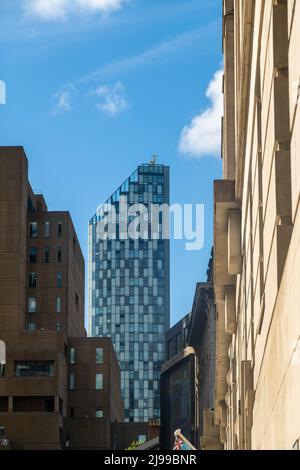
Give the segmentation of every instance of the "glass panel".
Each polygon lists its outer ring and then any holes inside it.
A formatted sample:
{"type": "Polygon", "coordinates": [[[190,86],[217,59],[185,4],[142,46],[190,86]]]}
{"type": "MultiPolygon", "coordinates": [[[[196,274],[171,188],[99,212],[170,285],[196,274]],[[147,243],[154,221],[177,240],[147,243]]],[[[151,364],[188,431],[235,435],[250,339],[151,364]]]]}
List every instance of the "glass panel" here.
{"type": "Polygon", "coordinates": [[[30,225],[30,238],[34,238],[37,237],[38,233],[37,232],[37,222],[31,222],[30,225]]]}
{"type": "Polygon", "coordinates": [[[28,312],[31,313],[35,313],[36,311],[36,298],[34,297],[30,297],[28,300],[28,312]]]}
{"type": "Polygon", "coordinates": [[[96,348],[96,364],[103,364],[103,348],[96,348]]]}
{"type": "Polygon", "coordinates": [[[46,247],[44,250],[44,259],[45,263],[49,263],[50,251],[49,247],[46,247]]]}
{"type": "Polygon", "coordinates": [[[49,237],[50,235],[50,222],[45,222],[45,237],[49,237]]]}
{"type": "Polygon", "coordinates": [[[70,374],[69,377],[69,388],[70,390],[74,390],[75,388],[75,378],[74,374],[70,374]]]}
{"type": "Polygon", "coordinates": [[[36,263],[37,261],[37,247],[30,247],[29,250],[29,262],[32,263],[36,263]]]}
{"type": "Polygon", "coordinates": [[[32,331],[36,330],[36,323],[34,322],[28,322],[27,325],[27,330],[32,331]]]}
{"type": "Polygon", "coordinates": [[[103,389],[103,374],[96,374],[96,390],[100,390],[103,389]]]}
{"type": "Polygon", "coordinates": [[[54,361],[19,361],[15,363],[15,376],[20,377],[46,377],[54,375],[54,361]]]}
{"type": "Polygon", "coordinates": [[[29,276],[29,288],[36,288],[37,278],[37,274],[35,273],[30,273],[29,276]]]}
{"type": "Polygon", "coordinates": [[[57,225],[57,236],[60,237],[62,236],[62,224],[60,221],[57,225]]]}
{"type": "Polygon", "coordinates": [[[62,275],[61,273],[57,273],[57,288],[61,288],[62,286],[62,275]]]}
{"type": "Polygon", "coordinates": [[[75,348],[71,348],[70,351],[70,356],[69,358],[70,364],[75,364],[75,348]]]}
{"type": "Polygon", "coordinates": [[[61,313],[61,298],[59,297],[57,297],[56,302],[56,311],[57,313],[61,313]]]}
{"type": "Polygon", "coordinates": [[[103,418],[104,415],[103,408],[96,408],[96,412],[95,414],[96,418],[103,418]]]}

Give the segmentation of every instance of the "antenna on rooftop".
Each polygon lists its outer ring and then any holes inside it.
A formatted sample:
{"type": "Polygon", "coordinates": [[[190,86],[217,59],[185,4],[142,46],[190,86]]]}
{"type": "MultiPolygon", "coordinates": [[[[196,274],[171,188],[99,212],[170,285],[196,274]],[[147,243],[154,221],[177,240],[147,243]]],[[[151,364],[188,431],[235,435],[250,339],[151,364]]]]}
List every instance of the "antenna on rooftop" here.
{"type": "Polygon", "coordinates": [[[156,164],[158,157],[156,154],[153,154],[151,157],[151,159],[149,163],[152,167],[153,166],[156,164]]]}

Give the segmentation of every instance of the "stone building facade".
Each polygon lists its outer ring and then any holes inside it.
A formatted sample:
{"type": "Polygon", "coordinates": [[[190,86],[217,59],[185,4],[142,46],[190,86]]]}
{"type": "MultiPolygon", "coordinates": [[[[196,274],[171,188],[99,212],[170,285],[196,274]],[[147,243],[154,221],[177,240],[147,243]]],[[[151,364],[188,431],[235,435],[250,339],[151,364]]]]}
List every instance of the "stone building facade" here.
{"type": "Polygon", "coordinates": [[[216,374],[215,423],[220,427],[220,437],[225,449],[290,449],[299,447],[300,429],[300,409],[298,397],[300,390],[300,291],[299,287],[300,267],[300,214],[299,203],[300,181],[300,119],[299,100],[300,78],[300,2],[296,0],[223,0],[224,103],[223,133],[222,137],[223,179],[214,183],[214,282],[217,311],[216,344],[216,374]]]}

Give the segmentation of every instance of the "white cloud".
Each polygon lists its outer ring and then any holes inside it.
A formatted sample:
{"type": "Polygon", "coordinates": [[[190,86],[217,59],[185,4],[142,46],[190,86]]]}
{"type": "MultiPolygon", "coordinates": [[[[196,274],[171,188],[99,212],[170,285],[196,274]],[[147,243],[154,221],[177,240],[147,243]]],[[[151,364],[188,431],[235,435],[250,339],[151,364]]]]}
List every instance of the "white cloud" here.
{"type": "Polygon", "coordinates": [[[64,20],[73,15],[89,14],[92,15],[99,13],[108,13],[119,9],[130,0],[23,0],[23,4],[24,10],[27,15],[50,21],[64,20]]]}
{"type": "Polygon", "coordinates": [[[206,92],[206,96],[211,102],[211,106],[195,117],[189,125],[185,126],[181,134],[179,149],[180,153],[188,154],[195,157],[210,156],[220,156],[221,148],[221,120],[223,113],[223,103],[222,84],[223,70],[220,70],[215,73],[213,78],[210,82],[206,92]]]}
{"type": "Polygon", "coordinates": [[[73,101],[74,95],[76,91],[74,87],[70,86],[66,89],[64,89],[57,92],[54,96],[55,100],[56,98],[56,103],[51,113],[54,117],[61,113],[68,112],[71,110],[73,101]]]}
{"type": "Polygon", "coordinates": [[[125,88],[122,82],[118,81],[113,85],[101,85],[96,89],[92,91],[92,94],[97,96],[98,100],[96,107],[110,116],[116,116],[120,114],[129,107],[128,101],[125,96],[125,88]]]}

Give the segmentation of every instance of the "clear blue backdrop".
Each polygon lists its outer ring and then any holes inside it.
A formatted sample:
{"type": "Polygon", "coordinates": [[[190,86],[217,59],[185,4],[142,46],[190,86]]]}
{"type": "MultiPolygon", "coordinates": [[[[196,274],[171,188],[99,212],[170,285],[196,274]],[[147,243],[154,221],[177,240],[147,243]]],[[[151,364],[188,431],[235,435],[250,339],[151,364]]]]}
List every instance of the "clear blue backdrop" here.
{"type": "Polygon", "coordinates": [[[0,4],[0,47],[1,54],[0,77],[7,85],[7,104],[0,107],[0,145],[24,145],[30,164],[29,174],[33,189],[43,192],[50,210],[70,210],[80,240],[84,255],[87,261],[87,225],[98,204],[105,200],[139,163],[147,162],[152,153],[158,153],[160,162],[171,166],[171,201],[179,203],[205,203],[205,247],[199,252],[186,252],[182,241],[173,241],[171,245],[171,324],[191,310],[196,281],[205,280],[212,242],[213,180],[221,176],[221,160],[211,157],[195,159],[178,153],[178,146],[181,130],[200,111],[208,105],[205,93],[208,83],[221,63],[221,0],[134,0],[121,10],[105,17],[71,18],[63,22],[47,22],[34,18],[25,18],[22,9],[22,0],[2,0],[0,4]],[[123,83],[129,106],[120,116],[109,117],[97,109],[89,90],[103,84],[110,86],[119,81],[123,83]],[[54,93],[67,83],[75,84],[76,90],[71,110],[53,117],[51,112],[55,103],[54,93]],[[93,71],[98,71],[93,80],[84,78],[93,71]]]}

